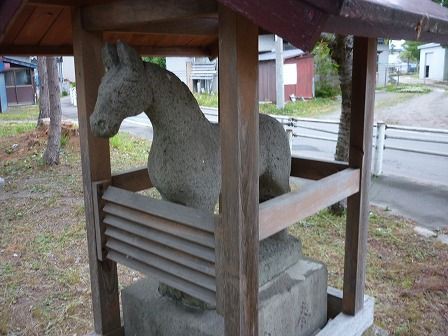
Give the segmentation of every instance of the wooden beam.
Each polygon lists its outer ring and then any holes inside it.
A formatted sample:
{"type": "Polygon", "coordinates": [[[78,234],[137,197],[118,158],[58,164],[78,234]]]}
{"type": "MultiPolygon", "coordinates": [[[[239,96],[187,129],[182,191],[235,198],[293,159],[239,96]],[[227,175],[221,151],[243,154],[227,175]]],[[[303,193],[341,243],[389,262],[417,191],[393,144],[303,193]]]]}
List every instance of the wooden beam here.
{"type": "Polygon", "coordinates": [[[78,113],[84,193],[90,274],[94,323],[95,332],[100,335],[114,333],[122,334],[120,315],[117,271],[115,262],[109,261],[99,262],[96,247],[95,221],[93,201],[96,196],[92,189],[92,182],[111,179],[109,144],[107,140],[95,137],[89,127],[89,117],[93,111],[97,96],[97,92],[104,69],[101,59],[102,40],[100,35],[86,32],[82,28],[80,12],[77,8],[72,13],[72,18],[78,105],[78,113]]]}
{"type": "Polygon", "coordinates": [[[216,13],[217,8],[215,1],[205,0],[190,0],[186,1],[170,0],[154,0],[150,1],[142,0],[121,0],[113,2],[113,5],[109,4],[95,5],[84,8],[82,13],[84,28],[89,31],[93,31],[116,30],[129,25],[138,25],[158,21],[168,20],[198,16],[216,13]]]}
{"type": "Polygon", "coordinates": [[[0,55],[14,55],[19,56],[24,55],[22,56],[37,55],[35,56],[44,55],[51,55],[60,56],[73,55],[73,47],[70,45],[48,46],[40,45],[18,45],[9,44],[5,45],[0,45],[0,55]]]}
{"type": "Polygon", "coordinates": [[[352,101],[350,136],[349,167],[361,170],[359,192],[348,198],[345,251],[344,281],[343,292],[343,313],[354,315],[363,307],[364,299],[365,275],[367,248],[369,202],[369,190],[371,175],[372,138],[376,75],[377,43],[376,38],[355,37],[354,41],[353,58],[352,101]]]}
{"type": "Polygon", "coordinates": [[[185,18],[174,20],[151,22],[140,24],[134,24],[134,23],[124,26],[122,26],[110,31],[118,32],[145,33],[167,35],[176,35],[181,36],[185,35],[202,36],[218,35],[218,21],[217,17],[195,17],[193,18],[185,18]]]}
{"type": "Polygon", "coordinates": [[[112,175],[112,180],[111,184],[112,186],[130,191],[135,191],[133,192],[144,190],[153,187],[151,180],[150,180],[147,167],[142,168],[134,169],[120,173],[112,175]]]}
{"type": "Polygon", "coordinates": [[[307,184],[297,191],[288,193],[267,201],[260,204],[260,228],[259,237],[261,241],[285,229],[299,221],[355,193],[359,190],[359,182],[360,174],[359,169],[346,169],[315,182],[307,184]]]}
{"type": "Polygon", "coordinates": [[[225,335],[230,336],[246,335],[244,336],[258,335],[258,251],[259,247],[258,232],[258,159],[259,155],[258,126],[258,27],[246,18],[237,14],[226,7],[220,5],[219,10],[219,88],[222,183],[221,206],[222,220],[217,229],[217,270],[224,273],[216,276],[220,281],[217,285],[217,296],[222,305],[225,322],[225,335]]]}
{"type": "Polygon", "coordinates": [[[319,180],[326,177],[345,169],[348,168],[348,164],[344,162],[330,161],[322,160],[318,160],[301,157],[292,157],[291,164],[291,171],[290,175],[296,177],[304,178],[314,180],[319,180]]]}

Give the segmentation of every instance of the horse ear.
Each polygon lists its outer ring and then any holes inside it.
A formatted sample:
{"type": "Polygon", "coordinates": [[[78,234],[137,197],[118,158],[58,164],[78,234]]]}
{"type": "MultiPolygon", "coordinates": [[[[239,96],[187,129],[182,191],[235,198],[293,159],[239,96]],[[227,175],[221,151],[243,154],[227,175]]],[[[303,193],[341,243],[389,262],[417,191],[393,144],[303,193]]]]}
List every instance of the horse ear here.
{"type": "Polygon", "coordinates": [[[103,47],[102,52],[102,54],[103,62],[105,66],[107,71],[111,68],[117,65],[119,62],[116,46],[109,43],[108,43],[103,47]]]}
{"type": "Polygon", "coordinates": [[[138,53],[134,49],[130,47],[126,44],[122,42],[117,42],[117,51],[119,59],[121,63],[122,64],[131,68],[135,70],[139,70],[143,67],[142,61],[138,53]]]}

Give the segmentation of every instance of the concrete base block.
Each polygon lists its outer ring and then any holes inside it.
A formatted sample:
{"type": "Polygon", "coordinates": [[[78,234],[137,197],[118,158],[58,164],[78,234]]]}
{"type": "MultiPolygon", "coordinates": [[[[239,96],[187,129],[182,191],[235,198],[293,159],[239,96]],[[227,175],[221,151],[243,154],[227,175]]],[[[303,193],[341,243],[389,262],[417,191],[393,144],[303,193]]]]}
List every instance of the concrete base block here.
{"type": "MultiPolygon", "coordinates": [[[[268,336],[310,336],[325,325],[327,318],[327,270],[323,264],[307,259],[302,259],[281,274],[260,287],[259,296],[259,335],[268,336]]],[[[215,310],[203,310],[191,309],[167,297],[159,295],[158,289],[158,281],[154,279],[143,279],[126,288],[122,292],[123,311],[125,336],[219,336],[224,335],[224,322],[223,317],[217,314],[215,310]]]]}

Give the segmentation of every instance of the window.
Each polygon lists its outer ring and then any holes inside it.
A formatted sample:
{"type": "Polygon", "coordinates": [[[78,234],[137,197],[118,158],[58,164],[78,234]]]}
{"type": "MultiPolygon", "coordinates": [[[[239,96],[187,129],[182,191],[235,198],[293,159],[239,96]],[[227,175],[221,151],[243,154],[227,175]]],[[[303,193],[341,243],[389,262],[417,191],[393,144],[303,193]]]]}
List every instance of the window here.
{"type": "Polygon", "coordinates": [[[16,71],[16,84],[17,86],[24,85],[30,85],[32,84],[31,79],[31,75],[30,70],[26,69],[22,70],[16,71]]]}
{"type": "Polygon", "coordinates": [[[13,71],[7,71],[9,72],[5,72],[5,76],[6,86],[8,87],[15,86],[15,82],[14,73],[13,71]]]}
{"type": "Polygon", "coordinates": [[[31,72],[29,69],[21,69],[19,70],[13,71],[9,71],[5,73],[6,86],[9,87],[15,86],[32,85],[31,72]]]}

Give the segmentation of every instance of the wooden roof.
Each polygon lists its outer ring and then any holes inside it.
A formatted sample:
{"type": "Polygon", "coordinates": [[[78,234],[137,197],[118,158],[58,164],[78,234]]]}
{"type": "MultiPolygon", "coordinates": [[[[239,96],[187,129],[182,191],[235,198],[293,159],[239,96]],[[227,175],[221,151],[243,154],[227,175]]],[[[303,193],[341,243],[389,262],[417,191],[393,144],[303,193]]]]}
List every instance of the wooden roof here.
{"type": "Polygon", "coordinates": [[[90,0],[1,0],[0,5],[0,54],[45,54],[68,55],[73,53],[72,40],[71,11],[81,6],[84,26],[87,30],[99,32],[105,41],[124,41],[137,48],[142,54],[161,55],[217,55],[218,20],[217,11],[218,2],[249,18],[260,26],[260,33],[267,32],[276,33],[302,49],[310,49],[322,31],[373,37],[400,38],[433,42],[448,42],[448,10],[429,0],[228,0],[150,0],[90,0]]]}

